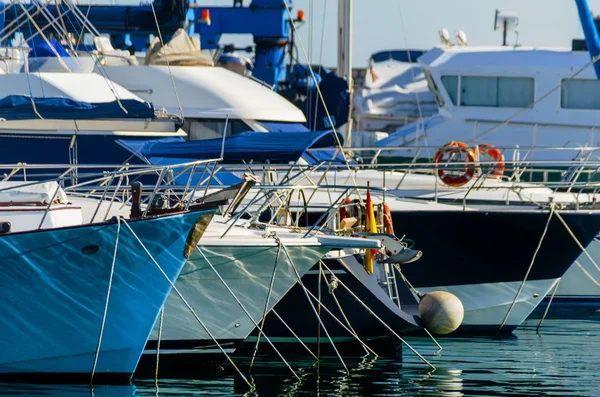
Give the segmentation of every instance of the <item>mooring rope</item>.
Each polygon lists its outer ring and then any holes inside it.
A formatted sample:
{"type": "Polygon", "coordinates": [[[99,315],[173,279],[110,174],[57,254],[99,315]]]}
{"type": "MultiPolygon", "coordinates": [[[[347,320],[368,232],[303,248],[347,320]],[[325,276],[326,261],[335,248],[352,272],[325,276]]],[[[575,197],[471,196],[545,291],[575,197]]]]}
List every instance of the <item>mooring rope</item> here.
{"type": "Polygon", "coordinates": [[[106,319],[108,310],[110,295],[112,287],[112,283],[114,274],[114,270],[117,256],[119,239],[120,235],[120,219],[121,218],[117,217],[117,226],[115,242],[113,256],[109,278],[104,310],[100,329],[99,334],[93,365],[90,378],[90,387],[93,383],[94,378],[102,342],[106,319]]]}
{"type": "Polygon", "coordinates": [[[600,288],[600,283],[576,260],[574,263],[586,276],[595,286],[600,288]]]}
{"type": "Polygon", "coordinates": [[[332,347],[347,373],[350,373],[344,361],[334,343],[330,335],[318,314],[316,309],[313,304],[307,292],[308,292],[306,288],[302,282],[301,277],[286,247],[278,236],[272,236],[275,240],[282,248],[287,258],[288,262],[293,270],[297,278],[299,284],[303,287],[303,291],[309,303],[311,308],[331,344],[332,347]]]}
{"type": "MultiPolygon", "coordinates": [[[[338,285],[336,278],[332,277],[331,283],[330,284],[325,277],[325,282],[328,286],[329,291],[337,306],[337,307],[351,332],[358,340],[358,334],[352,326],[343,309],[335,293],[335,289],[337,289],[338,285]]],[[[360,344],[365,351],[367,355],[373,352],[377,356],[378,356],[372,349],[367,349],[366,344],[360,344]]],[[[319,267],[320,276],[321,275],[323,262],[324,261],[320,260],[319,267]]]]}
{"type": "MultiPolygon", "coordinates": [[[[402,272],[400,267],[398,264],[394,264],[392,270],[391,268],[392,272],[394,268],[398,271],[398,273],[402,278],[405,283],[414,293],[420,300],[424,295],[415,288],[406,277],[402,272]]],[[[425,332],[438,348],[438,353],[444,349],[441,345],[431,333],[427,328],[428,327],[423,326],[423,329],[425,332]]]]}
{"type": "Polygon", "coordinates": [[[223,284],[234,299],[250,320],[251,320],[255,327],[259,329],[260,335],[263,335],[269,344],[273,349],[282,361],[288,368],[295,377],[299,380],[301,380],[300,378],[288,362],[274,345],[270,339],[259,326],[258,324],[244,306],[224,280],[209,260],[201,249],[197,246],[196,248],[223,284]]]}
{"type": "Polygon", "coordinates": [[[257,354],[263,331],[266,317],[268,310],[270,299],[274,285],[275,275],[276,277],[277,267],[281,248],[282,247],[278,246],[276,256],[272,273],[268,292],[264,307],[262,319],[260,325],[259,333],[250,364],[250,368],[252,368],[257,354]]]}
{"type": "MultiPolygon", "coordinates": [[[[371,353],[376,356],[378,356],[377,353],[373,351],[370,347],[363,342],[360,338],[352,329],[347,326],[339,319],[335,316],[331,310],[326,307],[323,303],[322,308],[344,329],[359,342],[359,343],[366,351],[371,353]]],[[[302,286],[305,291],[314,301],[319,302],[318,298],[306,287],[302,283],[301,287],[302,286]]]]}
{"type": "Polygon", "coordinates": [[[284,320],[278,313],[275,309],[274,307],[271,311],[274,313],[274,314],[281,322],[286,328],[305,349],[315,360],[319,359],[308,347],[301,339],[293,330],[284,320]]]}
{"type": "MultiPolygon", "coordinates": [[[[555,212],[556,207],[556,203],[550,203],[550,209],[549,216],[542,234],[527,271],[513,300],[496,334],[497,335],[499,334],[506,322],[515,305],[520,294],[526,282],[542,244],[544,239],[546,235],[552,218],[555,212]]],[[[556,213],[559,217],[561,216],[557,213],[556,213]]]]}
{"type": "Polygon", "coordinates": [[[561,279],[558,279],[557,283],[555,285],[549,301],[544,313],[537,327],[536,328],[536,333],[540,334],[539,333],[539,330],[543,323],[548,313],[556,292],[559,286],[561,279]]]}
{"type": "MultiPolygon", "coordinates": [[[[349,292],[352,297],[356,300],[374,317],[406,346],[425,363],[429,366],[434,370],[437,368],[427,360],[390,327],[390,326],[378,316],[363,302],[352,292],[350,288],[345,285],[341,280],[337,279],[338,284],[342,286],[345,290],[349,292]]],[[[327,267],[327,265],[323,264],[324,268],[335,278],[335,274],[327,267]]]]}
{"type": "Polygon", "coordinates": [[[600,272],[600,268],[586,249],[581,243],[575,235],[562,216],[558,213],[556,213],[557,216],[566,229],[567,231],[584,254],[588,259],[594,266],[598,272],[600,272]]]}
{"type": "Polygon", "coordinates": [[[204,330],[214,342],[218,348],[225,356],[229,362],[242,378],[252,391],[255,390],[255,385],[248,380],[234,362],[197,314],[168,276],[133,230],[125,219],[122,219],[123,224],[127,227],[141,247],[161,273],[187,308],[192,314],[204,330]]]}
{"type": "Polygon", "coordinates": [[[158,395],[159,389],[158,384],[159,362],[160,349],[160,345],[162,337],[162,333],[164,316],[164,304],[160,312],[159,322],[159,326],[157,342],[156,357],[155,376],[155,380],[156,392],[158,395]]]}

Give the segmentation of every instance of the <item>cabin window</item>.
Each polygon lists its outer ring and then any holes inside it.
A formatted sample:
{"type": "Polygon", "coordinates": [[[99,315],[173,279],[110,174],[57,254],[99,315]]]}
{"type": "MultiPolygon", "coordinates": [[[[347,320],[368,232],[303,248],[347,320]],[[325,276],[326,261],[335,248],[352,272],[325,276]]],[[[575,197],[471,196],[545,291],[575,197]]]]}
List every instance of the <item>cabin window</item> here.
{"type": "Polygon", "coordinates": [[[445,103],[436,84],[431,75],[426,69],[422,69],[427,82],[429,90],[433,93],[435,99],[439,107],[442,108],[445,104],[445,103]]]}
{"type": "Polygon", "coordinates": [[[563,79],[561,86],[561,107],[568,109],[600,109],[600,80],[594,79],[563,79]]]}
{"type": "Polygon", "coordinates": [[[523,108],[532,105],[534,101],[534,78],[512,77],[490,77],[468,76],[462,76],[461,81],[460,102],[461,106],[507,107],[518,108],[523,108]]]}
{"type": "MultiPolygon", "coordinates": [[[[219,138],[223,137],[223,133],[225,130],[225,119],[186,119],[182,128],[188,135],[188,140],[202,140],[219,138]]],[[[237,119],[229,119],[227,123],[226,136],[230,136],[251,130],[251,128],[241,120],[237,119]]]]}
{"type": "Polygon", "coordinates": [[[451,101],[455,105],[457,105],[458,91],[458,76],[442,76],[441,79],[451,101]]]}

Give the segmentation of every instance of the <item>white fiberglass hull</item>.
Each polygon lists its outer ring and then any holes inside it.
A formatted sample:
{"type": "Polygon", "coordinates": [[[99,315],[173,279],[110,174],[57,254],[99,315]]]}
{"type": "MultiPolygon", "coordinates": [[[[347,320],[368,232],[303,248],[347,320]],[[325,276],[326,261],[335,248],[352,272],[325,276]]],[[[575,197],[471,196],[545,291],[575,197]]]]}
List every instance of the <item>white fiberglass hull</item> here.
{"type": "Polygon", "coordinates": [[[554,296],[552,304],[569,305],[596,305],[600,306],[600,269],[598,268],[600,261],[600,242],[597,237],[585,248],[595,263],[595,265],[583,252],[562,278],[554,296]]]}
{"type": "MultiPolygon", "coordinates": [[[[457,332],[466,332],[486,330],[490,332],[498,331],[510,308],[522,282],[498,282],[494,283],[442,286],[430,287],[417,289],[422,293],[437,291],[447,291],[457,296],[461,301],[465,311],[463,321],[457,332]]],[[[527,281],[524,286],[502,329],[502,332],[510,332],[524,321],[554,287],[558,279],[546,279],[542,280],[527,281]]]]}

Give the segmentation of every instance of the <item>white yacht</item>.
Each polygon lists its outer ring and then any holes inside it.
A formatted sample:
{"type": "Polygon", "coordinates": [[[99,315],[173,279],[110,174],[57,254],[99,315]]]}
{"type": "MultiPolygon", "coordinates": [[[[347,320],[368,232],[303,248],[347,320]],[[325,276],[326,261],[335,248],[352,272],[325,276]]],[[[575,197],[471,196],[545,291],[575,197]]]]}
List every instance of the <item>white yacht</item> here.
{"type": "MultiPolygon", "coordinates": [[[[425,77],[417,60],[426,51],[411,49],[391,50],[380,51],[371,55],[363,86],[355,90],[354,97],[354,117],[356,121],[356,129],[362,134],[369,131],[375,134],[373,138],[380,139],[387,137],[388,133],[394,132],[399,128],[411,122],[437,113],[437,104],[432,94],[429,90],[425,77]]],[[[371,145],[363,141],[363,146],[372,146],[371,145]]]]}
{"type": "MultiPolygon", "coordinates": [[[[504,149],[506,158],[513,158],[513,149],[520,147],[519,157],[538,160],[570,160],[575,157],[588,158],[598,158],[596,151],[588,152],[581,148],[600,146],[600,136],[597,130],[600,123],[600,82],[595,76],[589,55],[586,51],[574,51],[568,48],[540,48],[520,46],[455,46],[449,47],[437,46],[417,59],[439,107],[439,114],[399,129],[376,145],[386,147],[409,146],[438,148],[451,141],[460,141],[472,146],[485,143],[504,149]],[[543,149],[550,148],[566,148],[574,150],[548,151],[543,149]]],[[[432,157],[435,151],[419,151],[419,157],[432,157]]],[[[415,156],[414,152],[406,157],[415,156]]]]}
{"type": "Polygon", "coordinates": [[[136,66],[105,66],[104,70],[108,77],[113,81],[159,108],[163,108],[173,115],[182,114],[185,118],[183,129],[187,132],[189,140],[209,139],[222,137],[225,130],[227,136],[249,131],[258,132],[308,130],[302,125],[307,121],[301,110],[268,87],[249,78],[220,67],[202,66],[185,66],[140,65],[136,66]]]}

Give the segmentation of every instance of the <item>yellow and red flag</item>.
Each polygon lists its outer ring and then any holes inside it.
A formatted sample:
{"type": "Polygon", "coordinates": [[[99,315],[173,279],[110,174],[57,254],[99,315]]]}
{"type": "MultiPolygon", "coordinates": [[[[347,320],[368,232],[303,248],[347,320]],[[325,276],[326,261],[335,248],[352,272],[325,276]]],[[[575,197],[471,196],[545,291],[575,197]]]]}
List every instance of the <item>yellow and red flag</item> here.
{"type": "MultiPolygon", "coordinates": [[[[375,218],[373,204],[370,192],[371,191],[367,190],[366,209],[366,217],[365,232],[377,233],[377,226],[375,218]]],[[[374,262],[373,257],[377,250],[373,250],[367,249],[365,255],[365,264],[364,262],[365,269],[368,274],[372,274],[374,270],[374,262]]]]}

